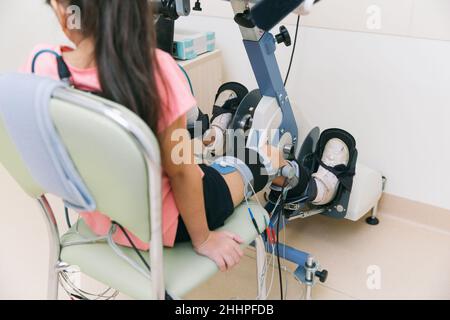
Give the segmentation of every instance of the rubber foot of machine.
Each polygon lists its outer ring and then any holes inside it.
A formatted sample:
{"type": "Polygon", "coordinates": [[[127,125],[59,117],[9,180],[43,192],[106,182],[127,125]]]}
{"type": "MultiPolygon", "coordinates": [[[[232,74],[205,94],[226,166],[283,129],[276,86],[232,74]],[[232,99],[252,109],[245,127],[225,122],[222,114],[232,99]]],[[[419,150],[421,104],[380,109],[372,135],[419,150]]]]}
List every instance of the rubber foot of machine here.
{"type": "Polygon", "coordinates": [[[366,223],[370,225],[375,226],[379,224],[379,219],[376,217],[369,217],[366,219],[366,223]]]}

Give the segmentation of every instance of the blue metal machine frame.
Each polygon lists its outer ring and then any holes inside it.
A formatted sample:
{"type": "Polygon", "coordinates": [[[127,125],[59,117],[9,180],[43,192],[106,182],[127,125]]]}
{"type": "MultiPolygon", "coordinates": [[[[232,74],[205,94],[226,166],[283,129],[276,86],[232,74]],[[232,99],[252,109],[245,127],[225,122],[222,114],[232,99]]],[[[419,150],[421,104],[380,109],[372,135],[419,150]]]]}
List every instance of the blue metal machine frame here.
{"type": "Polygon", "coordinates": [[[266,32],[259,41],[244,40],[244,45],[246,50],[259,87],[262,95],[265,96],[276,98],[283,114],[282,123],[280,129],[283,132],[289,132],[292,136],[294,144],[296,144],[298,139],[298,129],[293,112],[292,108],[284,83],[275,54],[276,48],[276,42],[274,37],[271,33],[266,32]]]}
{"type": "MultiPolygon", "coordinates": [[[[265,32],[259,41],[244,40],[244,45],[259,87],[262,95],[276,98],[281,109],[283,117],[281,125],[279,129],[282,132],[289,132],[292,136],[294,146],[301,141],[298,140],[299,129],[295,119],[291,103],[289,99],[275,54],[276,48],[276,42],[274,36],[269,32],[265,32]]],[[[279,242],[278,249],[281,258],[294,263],[298,266],[295,274],[300,281],[307,283],[305,266],[310,254],[279,242]]],[[[266,246],[268,253],[273,253],[271,246],[266,246]]],[[[266,210],[270,211],[270,207],[266,207],[266,210]]]]}

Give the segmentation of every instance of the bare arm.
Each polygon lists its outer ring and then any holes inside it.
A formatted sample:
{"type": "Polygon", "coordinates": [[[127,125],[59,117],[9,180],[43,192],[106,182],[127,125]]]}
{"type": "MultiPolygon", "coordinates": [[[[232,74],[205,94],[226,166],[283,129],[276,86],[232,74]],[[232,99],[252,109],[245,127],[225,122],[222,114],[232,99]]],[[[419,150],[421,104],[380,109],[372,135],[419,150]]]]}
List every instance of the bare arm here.
{"type": "Polygon", "coordinates": [[[169,177],[175,198],[176,203],[191,238],[193,246],[197,253],[206,256],[215,262],[221,271],[225,271],[238,263],[243,255],[242,249],[238,246],[244,241],[238,236],[225,231],[219,232],[211,232],[207,223],[203,192],[203,184],[201,170],[195,163],[192,142],[186,129],[186,117],[184,115],[158,136],[161,148],[163,168],[169,177]],[[179,162],[180,155],[184,161],[179,162]],[[183,136],[184,138],[178,139],[183,136]]]}
{"type": "MultiPolygon", "coordinates": [[[[179,119],[160,135],[160,143],[162,151],[162,159],[163,167],[170,179],[175,198],[176,203],[191,238],[194,246],[198,246],[204,243],[209,236],[209,229],[207,224],[203,192],[203,185],[200,168],[194,162],[193,156],[189,155],[189,161],[185,161],[180,164],[172,157],[178,155],[173,152],[175,148],[185,150],[191,150],[190,140],[188,137],[188,132],[184,129],[186,126],[186,117],[184,116],[179,119]],[[172,138],[179,138],[178,132],[185,133],[185,138],[176,141],[172,138]],[[175,130],[179,130],[173,137],[172,134],[175,130]]],[[[186,160],[186,155],[181,156],[186,160]]]]}

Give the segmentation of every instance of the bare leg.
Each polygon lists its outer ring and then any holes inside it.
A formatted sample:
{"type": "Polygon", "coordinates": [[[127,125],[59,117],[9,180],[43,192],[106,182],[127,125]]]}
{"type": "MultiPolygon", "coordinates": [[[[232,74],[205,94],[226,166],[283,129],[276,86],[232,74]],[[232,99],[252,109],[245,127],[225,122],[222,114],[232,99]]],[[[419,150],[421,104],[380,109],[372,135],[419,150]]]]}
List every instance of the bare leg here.
{"type": "Polygon", "coordinates": [[[227,184],[235,207],[239,206],[244,200],[244,187],[245,187],[243,179],[240,173],[239,172],[235,172],[230,174],[226,175],[223,176],[225,181],[227,184]]]}
{"type": "MultiPolygon", "coordinates": [[[[245,184],[241,175],[239,172],[234,172],[223,176],[227,184],[231,194],[235,208],[244,201],[244,192],[245,184]]],[[[268,146],[264,152],[268,156],[275,169],[281,168],[289,163],[283,158],[281,151],[274,147],[268,146]]],[[[285,177],[279,177],[272,181],[272,183],[281,186],[285,183],[285,177]]]]}

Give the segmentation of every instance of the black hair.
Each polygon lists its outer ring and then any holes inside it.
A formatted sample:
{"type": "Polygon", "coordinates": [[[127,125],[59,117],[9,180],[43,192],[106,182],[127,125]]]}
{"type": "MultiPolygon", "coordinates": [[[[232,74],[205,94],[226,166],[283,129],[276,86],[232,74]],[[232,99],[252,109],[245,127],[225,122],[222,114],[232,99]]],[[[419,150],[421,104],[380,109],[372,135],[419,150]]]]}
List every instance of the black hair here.
{"type": "Polygon", "coordinates": [[[65,6],[78,6],[81,13],[81,34],[86,37],[92,37],[95,43],[95,61],[97,65],[98,76],[102,91],[101,95],[130,109],[143,119],[152,130],[157,134],[157,126],[160,114],[160,98],[158,91],[156,79],[159,69],[156,57],[156,40],[151,7],[148,0],[56,0],[65,6]]]}

